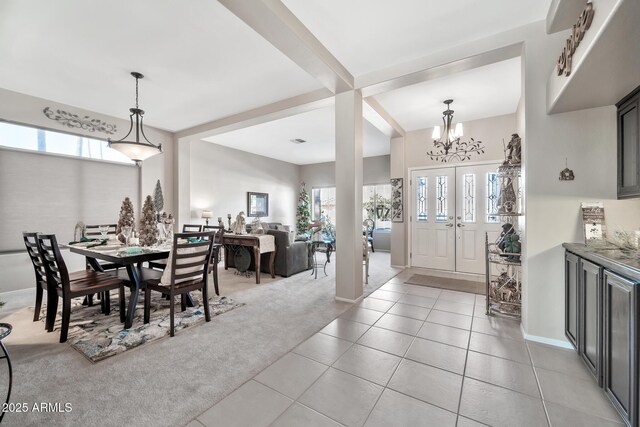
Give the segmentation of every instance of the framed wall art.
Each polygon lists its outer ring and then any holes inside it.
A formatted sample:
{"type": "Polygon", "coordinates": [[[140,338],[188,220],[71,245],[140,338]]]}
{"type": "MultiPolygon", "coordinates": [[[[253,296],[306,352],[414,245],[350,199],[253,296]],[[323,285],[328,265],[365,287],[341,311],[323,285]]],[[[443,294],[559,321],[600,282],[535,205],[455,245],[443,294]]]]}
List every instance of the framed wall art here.
{"type": "Polygon", "coordinates": [[[392,192],[391,201],[391,221],[401,223],[404,221],[403,206],[403,178],[391,178],[391,187],[392,192]]]}
{"type": "Polygon", "coordinates": [[[247,216],[252,217],[267,217],[269,214],[269,197],[268,193],[247,192],[247,216]]]}

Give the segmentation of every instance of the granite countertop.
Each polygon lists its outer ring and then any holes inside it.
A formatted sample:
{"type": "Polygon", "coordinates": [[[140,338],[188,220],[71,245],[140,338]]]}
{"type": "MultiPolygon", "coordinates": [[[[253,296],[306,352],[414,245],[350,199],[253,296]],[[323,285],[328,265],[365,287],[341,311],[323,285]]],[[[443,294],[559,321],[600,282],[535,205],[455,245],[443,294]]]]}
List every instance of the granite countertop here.
{"type": "Polygon", "coordinates": [[[566,250],[603,267],[617,273],[630,279],[636,280],[640,283],[640,259],[635,253],[624,251],[614,247],[610,248],[595,248],[589,247],[584,244],[576,243],[563,243],[563,246],[566,250]]]}

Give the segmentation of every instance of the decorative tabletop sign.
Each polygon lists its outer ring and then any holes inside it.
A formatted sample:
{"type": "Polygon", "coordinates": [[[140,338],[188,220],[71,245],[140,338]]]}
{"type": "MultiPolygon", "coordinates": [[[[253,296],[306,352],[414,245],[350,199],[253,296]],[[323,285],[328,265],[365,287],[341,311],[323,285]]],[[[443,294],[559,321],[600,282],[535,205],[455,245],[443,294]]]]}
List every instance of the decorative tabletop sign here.
{"type": "Polygon", "coordinates": [[[605,215],[603,202],[598,202],[592,203],[582,202],[581,207],[583,219],[583,225],[585,237],[585,244],[589,244],[589,242],[598,241],[602,240],[604,236],[605,215]]]}
{"type": "Polygon", "coordinates": [[[578,19],[577,23],[573,27],[571,35],[567,40],[562,52],[557,63],[557,75],[559,76],[563,75],[568,76],[571,74],[572,62],[572,58],[576,49],[585,35],[586,31],[590,28],[594,14],[593,4],[588,2],[578,19]]]}

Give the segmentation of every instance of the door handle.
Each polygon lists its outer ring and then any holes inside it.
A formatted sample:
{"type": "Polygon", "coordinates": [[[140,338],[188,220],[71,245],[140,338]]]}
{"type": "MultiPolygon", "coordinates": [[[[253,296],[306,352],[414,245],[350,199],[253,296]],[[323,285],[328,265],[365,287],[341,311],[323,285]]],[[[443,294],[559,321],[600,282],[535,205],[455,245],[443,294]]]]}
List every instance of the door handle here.
{"type": "Polygon", "coordinates": [[[457,227],[463,227],[466,225],[459,223],[458,222],[457,227]]]}
{"type": "Polygon", "coordinates": [[[453,224],[452,223],[448,223],[444,225],[448,227],[453,227],[453,224]]]}

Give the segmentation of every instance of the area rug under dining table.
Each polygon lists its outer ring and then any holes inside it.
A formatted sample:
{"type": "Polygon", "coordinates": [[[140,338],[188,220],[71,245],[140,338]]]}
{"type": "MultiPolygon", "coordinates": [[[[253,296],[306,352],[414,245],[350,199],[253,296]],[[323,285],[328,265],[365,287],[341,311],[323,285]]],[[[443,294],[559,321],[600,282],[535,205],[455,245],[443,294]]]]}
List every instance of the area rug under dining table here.
{"type": "MultiPolygon", "coordinates": [[[[94,363],[107,358],[169,336],[170,314],[170,302],[159,293],[152,292],[150,320],[149,324],[143,324],[143,305],[144,299],[142,295],[136,311],[132,329],[124,329],[124,325],[119,320],[119,312],[117,294],[113,293],[111,301],[111,311],[109,315],[105,315],[101,312],[100,301],[90,307],[82,306],[82,301],[78,299],[72,301],[71,316],[67,343],[94,363]]],[[[175,329],[176,333],[182,329],[193,326],[206,324],[201,294],[197,292],[193,292],[194,307],[188,307],[184,312],[180,312],[180,301],[176,298],[175,319],[175,329]]],[[[224,296],[220,297],[215,296],[209,300],[210,312],[212,318],[244,305],[224,296]]],[[[56,317],[54,333],[59,333],[62,316],[60,310],[56,317]]],[[[46,317],[46,307],[42,309],[41,318],[43,322],[46,317]]]]}

